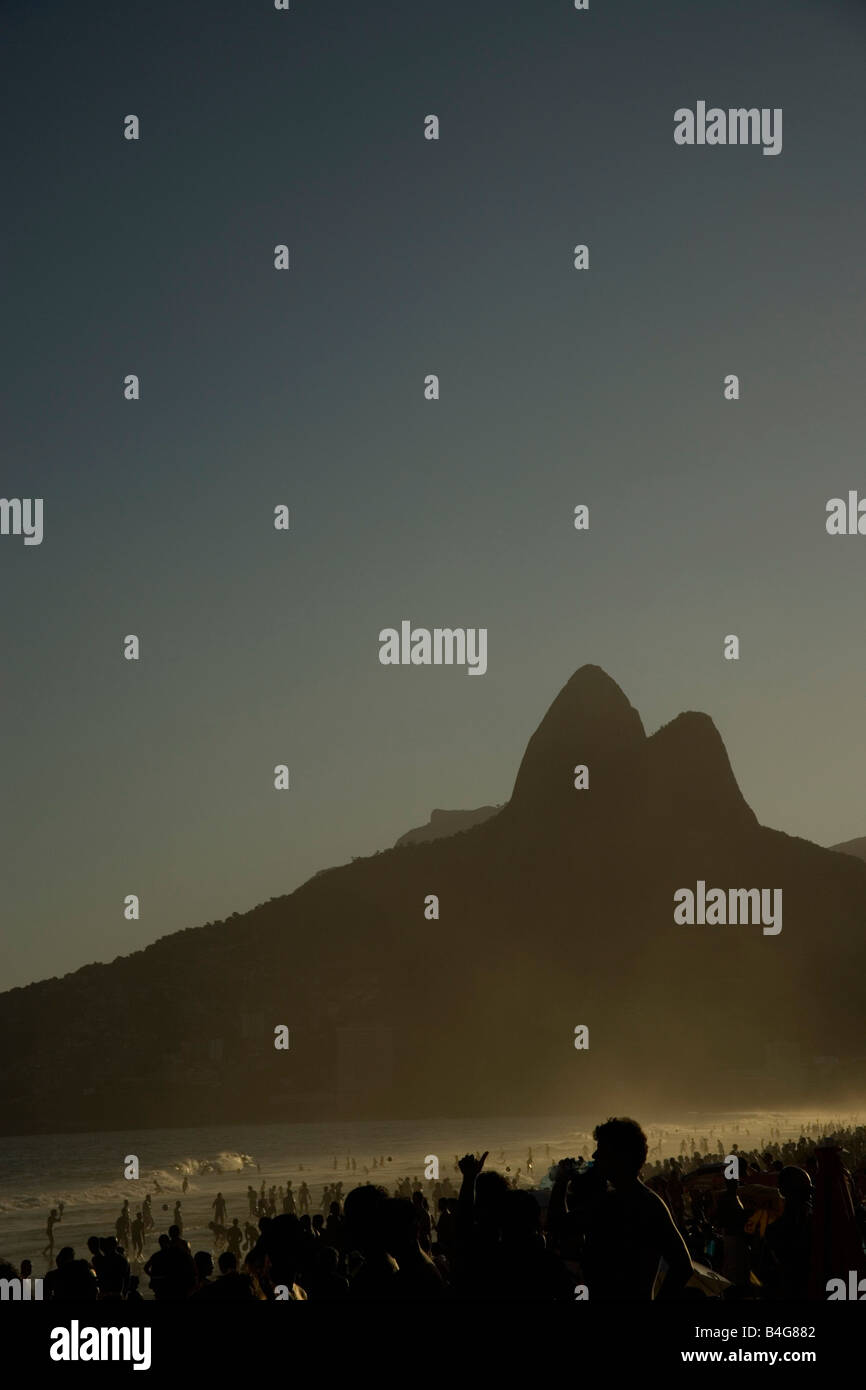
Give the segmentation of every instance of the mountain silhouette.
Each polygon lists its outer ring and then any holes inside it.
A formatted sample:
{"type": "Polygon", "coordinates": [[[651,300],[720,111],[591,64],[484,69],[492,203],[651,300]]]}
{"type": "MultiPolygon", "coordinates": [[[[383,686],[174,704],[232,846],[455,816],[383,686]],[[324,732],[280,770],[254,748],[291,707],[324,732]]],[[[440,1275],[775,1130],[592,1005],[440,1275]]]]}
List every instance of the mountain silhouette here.
{"type": "Polygon", "coordinates": [[[318,874],[296,891],[224,921],[170,935],[134,955],[0,994],[0,1117],[6,1134],[252,1121],[605,1112],[853,1104],[862,1099],[866,862],[759,825],[739,790],[722,740],[707,714],[685,712],[650,736],[619,686],[597,666],[583,666],[567,681],[528,742],[508,804],[462,832],[434,838],[412,831],[391,849],[318,874]],[[783,889],[783,930],[766,937],[760,925],[682,926],[673,922],[674,893],[701,880],[711,887],[783,889]],[[274,1028],[290,1028],[290,1050],[274,1050],[274,1028]],[[574,1049],[576,1026],[589,1027],[589,1050],[574,1049]],[[589,789],[575,789],[575,767],[588,767],[589,789]],[[424,915],[431,894],[439,897],[438,921],[424,915]]]}
{"type": "Polygon", "coordinates": [[[428,824],[413,829],[402,835],[395,843],[395,847],[438,839],[469,829],[494,815],[501,808],[494,806],[485,806],[468,811],[433,809],[428,824]]]}
{"type": "Polygon", "coordinates": [[[509,823],[575,829],[578,824],[597,831],[620,811],[628,800],[630,777],[647,741],[642,721],[617,684],[600,667],[588,665],[579,669],[561,690],[528,743],[505,814],[509,823]],[[591,796],[575,794],[574,773],[579,766],[589,767],[592,780],[591,796]]]}
{"type": "Polygon", "coordinates": [[[866,860],[866,837],[861,837],[830,846],[834,851],[841,852],[866,860]]]}

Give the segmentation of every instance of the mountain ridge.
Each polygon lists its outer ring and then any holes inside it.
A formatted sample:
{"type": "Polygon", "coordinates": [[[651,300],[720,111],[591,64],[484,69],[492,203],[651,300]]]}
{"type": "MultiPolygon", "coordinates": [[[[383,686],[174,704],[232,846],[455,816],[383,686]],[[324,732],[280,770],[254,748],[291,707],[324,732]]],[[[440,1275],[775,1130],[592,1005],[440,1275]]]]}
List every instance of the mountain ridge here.
{"type": "Polygon", "coordinates": [[[172,933],[136,953],[0,994],[0,1040],[7,1063],[0,1080],[0,1126],[7,1133],[318,1118],[421,1117],[432,1114],[548,1113],[575,1105],[718,1104],[826,1097],[840,1102],[861,1091],[866,863],[759,825],[739,790],[723,741],[709,716],[688,710],[647,737],[639,713],[601,668],[581,667],[559,692],[526,745],[509,803],[457,834],[411,841],[320,873],[286,895],[223,921],[172,933]],[[764,937],[758,924],[722,928],[674,926],[673,893],[702,879],[709,886],[784,888],[784,928],[777,938],[764,937]],[[291,1028],[291,1049],[275,1052],[272,1032],[279,1023],[291,1028]],[[590,1026],[590,1049],[578,1054],[572,1042],[576,1024],[590,1026]],[[589,790],[575,790],[574,768],[588,766],[589,790]],[[813,1061],[828,1054],[840,1060],[832,1075],[813,1061]],[[439,899],[439,919],[425,916],[430,894],[439,899]]]}

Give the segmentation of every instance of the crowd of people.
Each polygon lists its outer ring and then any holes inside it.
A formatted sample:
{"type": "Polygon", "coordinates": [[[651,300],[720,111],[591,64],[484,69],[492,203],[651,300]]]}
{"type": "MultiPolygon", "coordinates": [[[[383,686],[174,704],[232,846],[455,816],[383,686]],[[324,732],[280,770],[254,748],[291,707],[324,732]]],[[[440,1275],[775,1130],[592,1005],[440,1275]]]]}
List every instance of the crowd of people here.
{"type": "MultiPolygon", "coordinates": [[[[125,1201],[112,1235],[89,1237],[87,1258],[64,1246],[45,1277],[43,1297],[50,1300],[136,1300],[145,1287],[157,1301],[356,1299],[395,1301],[424,1299],[637,1300],[718,1297],[773,1300],[827,1298],[827,1280],[866,1274],[866,1126],[841,1130],[830,1137],[805,1133],[795,1140],[771,1139],[759,1153],[703,1139],[677,1157],[648,1161],[648,1139],[637,1121],[618,1117],[596,1127],[592,1158],[581,1155],[552,1164],[545,1186],[535,1188],[531,1149],[524,1173],[502,1172],[487,1166],[488,1152],[455,1158],[458,1181],[404,1177],[392,1188],[370,1180],[343,1193],[343,1180],[325,1184],[316,1205],[308,1183],[247,1187],[245,1219],[230,1214],[222,1191],[213,1199],[208,1248],[194,1249],[184,1237],[182,1200],[176,1200],[167,1232],[156,1235],[150,1194],[133,1214],[125,1201]]],[[[0,1278],[33,1277],[30,1261],[19,1270],[0,1262],[0,1278]]],[[[45,1254],[53,1255],[54,1227],[64,1213],[51,1210],[45,1254]]],[[[385,1156],[375,1166],[385,1176],[385,1156]]]]}

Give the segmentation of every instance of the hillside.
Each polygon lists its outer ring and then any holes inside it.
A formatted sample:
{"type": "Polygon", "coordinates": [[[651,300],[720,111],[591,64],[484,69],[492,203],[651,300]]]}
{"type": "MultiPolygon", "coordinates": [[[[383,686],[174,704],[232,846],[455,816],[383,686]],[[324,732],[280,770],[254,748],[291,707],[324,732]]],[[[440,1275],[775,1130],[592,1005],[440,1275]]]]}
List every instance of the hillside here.
{"type": "Polygon", "coordinates": [[[866,863],[759,825],[739,791],[723,742],[708,715],[685,712],[648,738],[639,715],[613,680],[597,667],[584,666],[567,682],[528,742],[508,804],[462,833],[399,846],[318,875],[292,893],[227,920],[173,934],[134,955],[0,994],[0,1041],[5,1061],[0,1089],[3,1131],[9,1133],[267,1120],[566,1112],[592,1104],[606,1109],[839,1102],[862,1096],[865,996],[866,863]],[[779,936],[764,936],[760,926],[675,926],[672,894],[702,879],[710,887],[783,888],[784,924],[779,936]],[[275,1052],[272,1032],[278,1023],[291,1029],[291,1050],[275,1052]],[[590,790],[574,790],[573,768],[590,767],[590,790]],[[426,920],[423,904],[430,893],[439,897],[440,920],[426,920]],[[590,1027],[589,1051],[572,1046],[577,1024],[590,1027]]]}

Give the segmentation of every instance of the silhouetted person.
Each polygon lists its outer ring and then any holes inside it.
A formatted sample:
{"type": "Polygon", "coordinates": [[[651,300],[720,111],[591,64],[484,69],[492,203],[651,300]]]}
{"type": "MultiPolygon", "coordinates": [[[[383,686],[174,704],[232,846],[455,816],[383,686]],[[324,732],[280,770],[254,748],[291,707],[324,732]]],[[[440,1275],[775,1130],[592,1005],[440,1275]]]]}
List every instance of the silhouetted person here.
{"type": "Polygon", "coordinates": [[[100,1291],[96,1274],[87,1260],[75,1258],[75,1253],[73,1247],[64,1247],[58,1253],[55,1269],[51,1270],[46,1274],[43,1285],[43,1299],[55,1301],[96,1301],[100,1291]]]}
{"type": "Polygon", "coordinates": [[[100,1253],[93,1258],[93,1266],[99,1285],[99,1299],[104,1300],[120,1300],[126,1297],[130,1276],[130,1266],[122,1250],[114,1237],[108,1236],[100,1239],[100,1253]]]}
{"type": "Polygon", "coordinates": [[[455,1219],[452,1209],[452,1199],[443,1196],[438,1199],[437,1208],[437,1221],[436,1232],[438,1249],[441,1254],[450,1259],[453,1253],[455,1244],[455,1219]]]}
{"type": "Polygon", "coordinates": [[[235,1217],[226,1232],[226,1239],[229,1252],[234,1255],[236,1263],[240,1261],[243,1232],[239,1224],[238,1218],[235,1217]]]}
{"type": "Polygon", "coordinates": [[[169,1244],[167,1252],[168,1286],[168,1297],[175,1299],[187,1298],[195,1285],[196,1272],[189,1244],[183,1239],[181,1227],[176,1223],[169,1227],[169,1244]]]}
{"type": "Polygon", "coordinates": [[[670,1210],[676,1223],[681,1228],[684,1224],[685,1219],[684,1206],[684,1192],[680,1168],[676,1161],[672,1159],[667,1182],[667,1190],[671,1205],[670,1210]]]}
{"type": "Polygon", "coordinates": [[[766,1298],[783,1300],[802,1300],[808,1296],[812,1249],[812,1183],[808,1173],[801,1167],[789,1166],[783,1168],[779,1176],[779,1191],[785,1202],[783,1214],[767,1227],[759,1272],[766,1298]]]}
{"type": "Polygon", "coordinates": [[[195,1268],[195,1284],[190,1296],[194,1297],[200,1295],[203,1289],[209,1286],[214,1269],[213,1259],[209,1252],[201,1250],[194,1253],[193,1260],[195,1268]]]}
{"type": "Polygon", "coordinates": [[[352,1190],[347,1194],[344,1211],[346,1250],[358,1252],[360,1260],[354,1264],[350,1279],[350,1293],[353,1298],[376,1300],[394,1297],[394,1281],[398,1273],[397,1262],[388,1252],[385,1245],[384,1217],[389,1199],[383,1188],[369,1184],[352,1190]]]}
{"type": "Polygon", "coordinates": [[[195,1287],[196,1270],[188,1244],[182,1239],[178,1225],[172,1225],[167,1236],[159,1236],[159,1250],[150,1258],[145,1266],[145,1273],[150,1276],[150,1285],[157,1300],[177,1301],[186,1298],[195,1287]]]}
{"type": "Polygon", "coordinates": [[[431,1257],[423,1251],[418,1240],[418,1209],[412,1201],[401,1198],[391,1198],[384,1211],[384,1233],[387,1252],[397,1261],[397,1276],[387,1282],[387,1297],[402,1300],[439,1300],[445,1295],[445,1285],[441,1274],[431,1257]]]}
{"type": "Polygon", "coordinates": [[[717,1203],[716,1220],[723,1237],[723,1247],[720,1272],[736,1289],[747,1290],[750,1283],[750,1259],[745,1230],[747,1217],[738,1193],[738,1181],[734,1178],[725,1180],[725,1191],[717,1203]]]}
{"type": "Polygon", "coordinates": [[[57,1209],[55,1208],[50,1211],[46,1224],[46,1229],[47,1243],[42,1252],[43,1256],[53,1260],[54,1256],[54,1225],[61,1219],[58,1215],[57,1209]]]}
{"type": "Polygon", "coordinates": [[[214,1219],[215,1223],[222,1226],[226,1225],[227,1212],[226,1203],[222,1193],[218,1192],[214,1200],[211,1204],[214,1212],[214,1219]]]}
{"type": "Polygon", "coordinates": [[[323,1236],[325,1243],[338,1250],[342,1250],[343,1221],[341,1217],[339,1202],[335,1201],[330,1203],[329,1213],[325,1225],[323,1236]]]}
{"type": "Polygon", "coordinates": [[[255,1297],[250,1279],[247,1274],[238,1272],[236,1258],[230,1249],[219,1255],[218,1266],[220,1273],[218,1278],[201,1289],[199,1296],[204,1300],[249,1300],[255,1297]]]}
{"type": "Polygon", "coordinates": [[[639,1179],[647,1154],[647,1140],[642,1128],[632,1119],[611,1119],[595,1129],[594,1171],[589,1178],[581,1176],[577,1184],[592,1183],[584,1213],[586,1236],[584,1281],[588,1286],[590,1300],[651,1300],[661,1258],[668,1267],[657,1296],[666,1299],[679,1295],[692,1274],[691,1257],[665,1203],[639,1179]]]}
{"type": "Polygon", "coordinates": [[[143,1220],[140,1210],[137,1210],[131,1226],[131,1233],[132,1251],[134,1259],[140,1259],[143,1254],[145,1232],[143,1220]]]}
{"type": "Polygon", "coordinates": [[[501,1268],[499,1244],[503,1203],[510,1186],[507,1178],[496,1171],[482,1172],[488,1154],[487,1150],[479,1155],[467,1154],[458,1160],[458,1168],[463,1178],[456,1206],[454,1272],[455,1290],[462,1299],[497,1298],[501,1282],[501,1268]]]}
{"type": "Polygon", "coordinates": [[[129,1204],[128,1198],[123,1203],[120,1215],[116,1223],[116,1238],[119,1245],[125,1249],[129,1248],[131,1241],[131,1222],[129,1204]]]}
{"type": "Polygon", "coordinates": [[[499,1297],[506,1299],[546,1301],[571,1301],[574,1297],[574,1277],[560,1258],[546,1248],[541,1228],[541,1213],[536,1199],[531,1192],[513,1190],[505,1193],[500,1210],[500,1227],[501,1231],[499,1297]]]}

